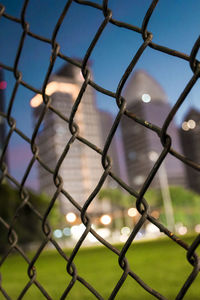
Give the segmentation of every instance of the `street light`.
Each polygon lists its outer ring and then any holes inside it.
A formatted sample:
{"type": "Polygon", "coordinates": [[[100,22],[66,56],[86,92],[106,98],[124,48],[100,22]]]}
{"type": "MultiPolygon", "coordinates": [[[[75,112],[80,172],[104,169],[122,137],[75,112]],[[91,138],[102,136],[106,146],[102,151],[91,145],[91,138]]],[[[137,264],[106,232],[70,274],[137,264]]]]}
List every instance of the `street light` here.
{"type": "MultiPolygon", "coordinates": [[[[159,168],[158,171],[158,175],[163,201],[165,213],[167,224],[168,229],[172,231],[174,230],[174,215],[171,198],[170,194],[168,181],[166,169],[164,163],[164,161],[159,168]]],[[[153,151],[149,152],[149,158],[151,161],[155,163],[159,156],[157,152],[153,151]]]]}
{"type": "Polygon", "coordinates": [[[110,216],[108,215],[103,215],[102,217],[101,215],[100,222],[104,225],[109,225],[110,224],[112,220],[110,216]]]}
{"type": "Polygon", "coordinates": [[[70,223],[74,223],[75,222],[77,218],[75,214],[72,212],[68,212],[70,213],[66,214],[66,221],[70,223]]]}

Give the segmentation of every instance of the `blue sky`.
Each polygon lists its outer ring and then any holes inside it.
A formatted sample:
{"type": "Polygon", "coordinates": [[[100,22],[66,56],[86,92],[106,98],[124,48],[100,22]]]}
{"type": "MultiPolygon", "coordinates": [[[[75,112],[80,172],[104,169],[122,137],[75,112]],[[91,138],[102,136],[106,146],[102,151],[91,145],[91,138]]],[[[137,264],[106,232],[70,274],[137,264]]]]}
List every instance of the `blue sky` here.
{"type": "MultiPolygon", "coordinates": [[[[160,0],[151,18],[148,28],[153,34],[153,42],[160,44],[185,53],[190,54],[192,47],[200,32],[200,1],[194,0],[160,0]]],[[[104,31],[91,56],[92,68],[95,82],[107,89],[115,91],[123,73],[141,44],[143,39],[138,33],[109,24],[104,31]]],[[[73,3],[56,38],[61,47],[61,52],[71,57],[83,58],[86,51],[103,18],[102,12],[89,7],[73,3]]],[[[136,66],[136,69],[144,69],[158,81],[166,92],[170,104],[173,105],[191,77],[192,73],[188,62],[148,48],[144,53],[136,66]]],[[[41,88],[48,65],[51,52],[51,45],[27,37],[22,53],[18,69],[23,73],[23,80],[38,88],[41,88]]],[[[30,30],[43,36],[50,38],[57,19],[65,4],[65,1],[57,0],[30,0],[26,15],[26,19],[30,25],[30,30]]],[[[113,18],[141,27],[143,18],[151,2],[150,0],[109,0],[109,6],[113,13],[113,18]]],[[[18,44],[22,30],[20,25],[1,18],[0,23],[0,35],[1,39],[0,56],[0,61],[9,66],[13,66],[18,44]]],[[[28,103],[34,94],[24,87],[20,87],[15,100],[12,115],[17,121],[17,127],[21,129],[30,137],[32,132],[32,110],[28,103]]],[[[191,106],[199,108],[199,99],[200,90],[198,82],[189,95],[176,117],[176,123],[180,124],[184,115],[191,106]]],[[[118,111],[114,101],[109,97],[97,93],[97,106],[101,109],[109,111],[114,114],[118,111]]],[[[1,3],[5,5],[7,13],[19,17],[23,1],[16,1],[2,0],[1,3]]],[[[6,91],[6,103],[8,103],[15,80],[12,73],[5,71],[5,77],[8,83],[6,91]]],[[[21,139],[14,135],[11,142],[12,148],[15,153],[22,153],[20,149],[25,149],[21,139]]],[[[18,170],[16,166],[15,172],[20,179],[24,171],[18,163],[18,170]]],[[[63,61],[58,58],[55,65],[54,72],[62,65],[63,61]]],[[[103,1],[96,0],[96,4],[103,1]]]]}

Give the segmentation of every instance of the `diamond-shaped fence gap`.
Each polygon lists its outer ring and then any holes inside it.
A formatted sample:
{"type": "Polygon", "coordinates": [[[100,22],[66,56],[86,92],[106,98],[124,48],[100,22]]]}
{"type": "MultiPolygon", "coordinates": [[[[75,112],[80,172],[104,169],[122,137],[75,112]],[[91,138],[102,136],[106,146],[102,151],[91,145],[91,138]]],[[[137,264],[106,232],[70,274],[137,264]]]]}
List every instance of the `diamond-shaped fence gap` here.
{"type": "Polygon", "coordinates": [[[1,62],[8,65],[8,66],[13,67],[15,59],[16,54],[16,50],[18,46],[20,41],[20,37],[22,33],[22,28],[20,24],[21,23],[14,22],[7,19],[1,16],[0,20],[0,24],[2,29],[0,33],[0,38],[2,42],[1,48],[0,51],[1,58],[1,62]],[[4,30],[4,28],[8,28],[8,31],[4,30]]]}
{"type": "Polygon", "coordinates": [[[44,37],[50,40],[55,26],[65,5],[65,3],[63,2],[59,2],[53,10],[49,10],[49,4],[48,2],[44,2],[40,3],[36,0],[30,0],[26,12],[26,18],[27,22],[30,24],[30,31],[35,34],[44,37]]]}
{"type": "Polygon", "coordinates": [[[9,161],[8,168],[9,173],[20,183],[25,173],[25,171],[33,156],[33,155],[30,148],[30,144],[28,143],[18,135],[15,133],[13,133],[8,145],[8,149],[7,153],[9,161]],[[15,154],[15,156],[13,156],[11,151],[11,147],[15,154]]]}
{"type": "Polygon", "coordinates": [[[89,6],[82,5],[72,2],[70,7],[59,31],[57,36],[57,40],[61,47],[61,53],[71,57],[79,57],[83,58],[102,21],[104,20],[104,16],[100,10],[92,8],[89,6]],[[88,13],[90,13],[90,18],[88,18],[88,13]]]}
{"type": "Polygon", "coordinates": [[[137,3],[137,11],[135,8],[135,3],[132,2],[128,3],[123,2],[117,3],[116,1],[112,0],[110,0],[108,4],[109,9],[113,10],[112,11],[113,16],[112,16],[115,20],[130,24],[134,26],[141,27],[141,26],[143,19],[143,18],[151,3],[151,1],[144,1],[137,3]],[[127,9],[129,13],[127,15],[127,9]],[[126,11],[126,15],[125,13],[126,11]]]}
{"type": "Polygon", "coordinates": [[[24,2],[23,0],[19,0],[18,3],[18,5],[13,7],[9,5],[6,4],[8,4],[7,1],[8,0],[2,0],[1,2],[5,7],[5,9],[6,7],[5,12],[8,14],[14,17],[19,18],[20,18],[21,11],[23,6],[24,2]]]}
{"type": "MultiPolygon", "coordinates": [[[[71,279],[71,276],[67,273],[66,268],[67,261],[62,257],[58,254],[60,253],[50,250],[47,246],[46,252],[45,250],[39,257],[36,262],[34,266],[36,267],[37,273],[37,279],[38,281],[45,289],[52,298],[53,299],[60,299],[60,298],[66,287],[69,283],[71,279]],[[59,289],[54,287],[56,287],[55,283],[55,279],[58,285],[59,283],[59,289]],[[58,271],[58,276],[54,277],[55,272],[57,273],[58,271]],[[47,263],[51,260],[51,264],[47,263]]],[[[44,299],[40,296],[40,298],[39,298],[39,294],[37,291],[38,296],[37,300],[38,299],[44,299]]],[[[30,290],[30,297],[33,291],[30,290]]],[[[32,296],[36,297],[36,295],[32,295],[32,296]]],[[[37,292],[36,291],[34,291],[35,294],[37,292]]]]}
{"type": "MultiPolygon", "coordinates": [[[[108,299],[109,295],[110,295],[115,284],[121,276],[122,272],[121,268],[117,264],[118,256],[114,253],[108,249],[103,247],[92,247],[87,249],[82,249],[76,256],[74,261],[80,276],[84,276],[85,280],[86,280],[102,295],[104,299],[108,299]],[[87,275],[84,275],[84,269],[87,268],[87,275]],[[109,275],[111,271],[113,275],[112,280],[109,275]],[[107,266],[108,261],[110,266],[108,271],[107,266]],[[91,258],[94,263],[90,264],[91,258]],[[104,276],[101,274],[104,273],[104,276]],[[107,287],[105,290],[105,286],[107,287]],[[94,276],[95,273],[95,278],[94,276]]],[[[76,288],[72,289],[72,294],[76,292],[76,288]]]]}
{"type": "MultiPolygon", "coordinates": [[[[23,297],[24,300],[27,300],[31,298],[34,299],[34,298],[37,299],[42,300],[49,299],[45,296],[44,296],[40,289],[33,283],[28,289],[23,297]]],[[[52,296],[50,295],[48,294],[48,296],[52,296]]],[[[28,281],[27,282],[28,284],[28,281]]]]}
{"type": "MultiPolygon", "coordinates": [[[[21,291],[27,283],[29,280],[27,273],[28,264],[21,255],[17,253],[13,250],[11,254],[8,256],[6,260],[1,267],[2,285],[2,286],[10,297],[16,300],[19,295],[20,295],[21,291]]],[[[3,299],[5,298],[0,298],[3,299]]]]}
{"type": "Polygon", "coordinates": [[[170,0],[170,10],[174,12],[168,16],[166,16],[166,3],[159,1],[152,15],[147,28],[149,32],[153,32],[153,42],[160,45],[185,53],[190,54],[190,51],[194,44],[194,40],[191,34],[187,34],[183,35],[182,32],[194,32],[194,35],[197,37],[199,34],[197,27],[200,25],[200,21],[198,17],[198,12],[192,9],[192,8],[187,1],[184,5],[185,14],[180,16],[179,11],[179,6],[174,2],[170,0]],[[184,22],[185,19],[190,19],[192,18],[197,26],[193,29],[191,22],[184,22]],[[159,22],[159,26],[157,26],[158,20],[162,20],[162,22],[159,22]],[[188,41],[185,44],[185,38],[188,41]],[[177,15],[179,15],[177,20],[177,15]]]}
{"type": "Polygon", "coordinates": [[[126,256],[129,262],[131,270],[137,274],[142,280],[152,288],[160,293],[168,299],[175,299],[176,295],[183,284],[183,277],[181,280],[179,275],[180,273],[184,274],[185,280],[186,280],[192,270],[192,266],[186,261],[182,262],[186,254],[186,250],[176,244],[172,240],[168,241],[169,243],[168,251],[165,251],[167,240],[164,238],[157,241],[149,241],[149,243],[146,243],[146,247],[144,247],[138,242],[134,242],[127,252],[126,256]],[[166,272],[168,275],[170,288],[164,283],[166,276],[166,272]],[[145,273],[141,268],[141,264],[145,264],[145,273]],[[176,268],[173,262],[173,261],[176,261],[176,268]],[[172,264],[169,268],[169,262],[172,264]],[[154,255],[156,251],[157,255],[154,255]],[[142,252],[144,255],[143,257],[142,252]]]}
{"type": "Polygon", "coordinates": [[[48,67],[50,62],[50,58],[52,49],[51,45],[42,41],[41,41],[29,36],[26,36],[20,58],[18,66],[18,70],[23,73],[22,74],[22,80],[26,82],[26,83],[39,89],[41,88],[40,84],[44,81],[48,67]],[[39,56],[41,60],[39,64],[38,62],[38,58],[39,56]],[[42,57],[41,53],[43,53],[42,57]]]}
{"type": "Polygon", "coordinates": [[[67,297],[70,299],[74,299],[78,298],[81,293],[81,298],[84,300],[94,300],[98,298],[92,294],[88,289],[87,287],[82,284],[78,281],[77,280],[75,284],[72,288],[69,293],[67,297]]]}
{"type": "MultiPolygon", "coordinates": [[[[103,114],[104,112],[115,116],[116,117],[119,110],[119,109],[116,103],[116,99],[111,96],[111,95],[109,96],[100,92],[96,90],[95,92],[96,98],[97,109],[98,107],[100,111],[100,116],[102,111],[103,114]]],[[[115,92],[114,89],[113,92],[115,92]]],[[[101,115],[100,118],[101,120],[101,115]]]]}
{"type": "MultiPolygon", "coordinates": [[[[132,277],[128,276],[128,277],[124,283],[119,291],[117,296],[116,297],[117,300],[119,299],[119,300],[123,299],[127,299],[132,296],[134,297],[135,296],[137,300],[137,295],[139,294],[141,295],[141,299],[150,300],[154,300],[155,298],[155,297],[145,291],[132,277]]],[[[134,272],[134,269],[133,270],[134,272]]]]}
{"type": "MultiPolygon", "coordinates": [[[[14,119],[16,122],[16,128],[22,132],[26,137],[24,138],[28,138],[31,139],[33,131],[33,123],[31,118],[30,117],[31,110],[30,101],[32,98],[34,94],[31,90],[21,85],[19,85],[15,98],[15,101],[12,102],[10,117],[14,119]],[[24,116],[22,119],[21,114],[21,109],[23,106],[24,116]],[[23,130],[24,122],[26,123],[26,126],[23,130]]],[[[12,100],[8,98],[7,91],[5,95],[6,103],[7,108],[10,100],[12,100]]],[[[9,124],[13,121],[8,120],[8,124],[9,124]]]]}
{"type": "Polygon", "coordinates": [[[133,31],[130,31],[123,28],[119,28],[109,23],[108,23],[101,35],[100,38],[91,54],[91,60],[94,61],[94,72],[95,82],[103,87],[103,88],[108,89],[114,92],[116,91],[118,84],[123,74],[136,53],[141,45],[141,38],[138,34],[133,31]],[[117,65],[117,61],[116,57],[119,57],[121,63],[117,65]],[[107,81],[103,80],[105,77],[106,73],[107,81]],[[112,53],[114,48],[115,56],[112,53]],[[128,47],[127,48],[127,44],[132,46],[128,47]],[[123,57],[120,53],[124,53],[123,57]]]}
{"type": "MultiPolygon", "coordinates": [[[[163,95],[166,100],[171,107],[175,104],[178,98],[192,76],[192,72],[188,61],[177,57],[166,54],[160,51],[156,51],[148,46],[143,53],[142,58],[138,62],[134,70],[128,79],[123,90],[123,95],[126,96],[126,92],[128,88],[130,89],[133,82],[134,75],[142,71],[147,75],[146,79],[143,83],[139,83],[144,85],[143,88],[146,89],[145,84],[151,80],[154,87],[154,95],[157,90],[156,86],[160,92],[160,90],[163,90],[163,95]],[[158,88],[159,84],[161,88],[158,88]],[[176,85],[173,83],[176,82],[176,85]]],[[[175,119],[181,114],[178,109],[177,116],[176,114],[175,119]]],[[[180,108],[180,112],[182,112],[182,107],[186,104],[184,103],[180,108]]],[[[147,102],[147,105],[151,103],[152,102],[147,102]]],[[[154,100],[153,96],[151,100],[154,100]]],[[[178,118],[180,121],[180,116],[178,118]]]]}

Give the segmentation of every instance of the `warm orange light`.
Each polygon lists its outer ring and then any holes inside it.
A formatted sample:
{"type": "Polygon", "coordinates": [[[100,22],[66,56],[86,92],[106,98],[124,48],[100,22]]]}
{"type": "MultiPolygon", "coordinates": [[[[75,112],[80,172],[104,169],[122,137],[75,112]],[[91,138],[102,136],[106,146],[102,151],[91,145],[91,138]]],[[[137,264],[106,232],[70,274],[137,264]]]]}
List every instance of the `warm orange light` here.
{"type": "Polygon", "coordinates": [[[155,219],[159,218],[160,213],[158,212],[160,211],[154,210],[151,215],[155,218],[157,218],[155,219]]]}
{"type": "MultiPolygon", "coordinates": [[[[79,91],[79,87],[76,85],[71,83],[67,83],[61,82],[51,81],[53,82],[48,83],[47,88],[46,86],[45,94],[49,96],[56,92],[65,93],[63,94],[67,93],[69,94],[74,98],[72,99],[76,99],[78,95],[79,91]]],[[[30,106],[34,108],[40,106],[43,101],[42,95],[38,94],[32,98],[30,102],[30,106]]]]}
{"type": "Polygon", "coordinates": [[[75,222],[77,217],[76,216],[73,212],[71,212],[66,215],[66,220],[70,223],[71,223],[75,222]]]}
{"type": "Polygon", "coordinates": [[[110,224],[112,220],[110,216],[108,215],[104,215],[100,218],[100,222],[104,225],[109,225],[110,224]]]}
{"type": "Polygon", "coordinates": [[[30,102],[30,106],[34,108],[39,106],[42,102],[43,100],[41,95],[37,94],[34,98],[32,98],[30,102]]]}

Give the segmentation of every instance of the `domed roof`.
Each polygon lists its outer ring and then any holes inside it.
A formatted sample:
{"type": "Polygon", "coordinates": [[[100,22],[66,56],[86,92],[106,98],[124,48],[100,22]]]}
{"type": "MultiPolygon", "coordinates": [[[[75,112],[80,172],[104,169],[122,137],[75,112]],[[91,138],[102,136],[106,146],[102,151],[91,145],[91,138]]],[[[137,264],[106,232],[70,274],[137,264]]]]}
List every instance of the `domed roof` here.
{"type": "Polygon", "coordinates": [[[137,70],[133,75],[129,81],[126,88],[125,87],[125,91],[124,95],[126,99],[128,104],[130,104],[136,101],[140,101],[142,98],[146,96],[147,100],[148,100],[149,95],[151,100],[155,101],[164,102],[168,102],[167,96],[166,94],[158,82],[144,70],[137,70]]]}
{"type": "MultiPolygon", "coordinates": [[[[67,78],[73,81],[81,81],[81,83],[84,79],[82,75],[81,68],[74,65],[70,63],[65,63],[56,73],[55,75],[60,77],[67,78]]],[[[91,71],[91,61],[88,61],[87,66],[88,67],[90,68],[90,73],[91,71]]],[[[80,59],[76,59],[77,62],[81,63],[81,61],[80,59]]]]}
{"type": "Polygon", "coordinates": [[[61,77],[70,78],[71,80],[75,80],[79,79],[79,78],[81,75],[81,69],[77,67],[76,66],[69,63],[65,64],[60,68],[56,74],[56,75],[61,77]]]}

